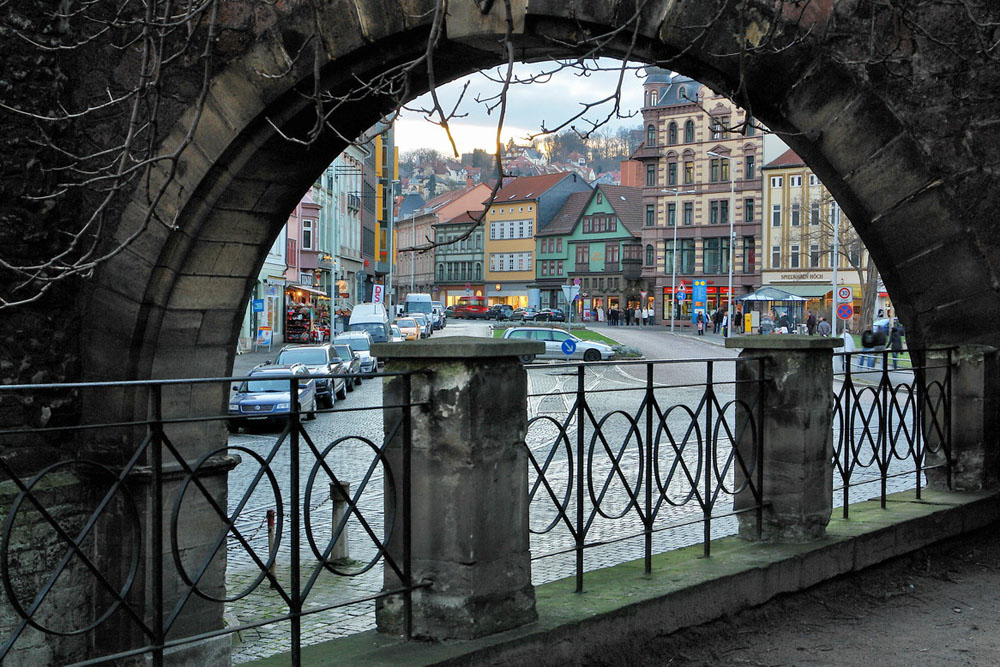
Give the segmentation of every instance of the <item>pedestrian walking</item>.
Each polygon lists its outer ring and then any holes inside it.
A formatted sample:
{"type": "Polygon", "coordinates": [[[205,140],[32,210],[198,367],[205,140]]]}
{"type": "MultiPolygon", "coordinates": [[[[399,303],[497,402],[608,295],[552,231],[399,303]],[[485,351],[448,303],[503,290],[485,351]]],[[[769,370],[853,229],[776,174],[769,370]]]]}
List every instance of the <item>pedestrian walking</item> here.
{"type": "Polygon", "coordinates": [[[637,304],[634,310],[633,315],[633,320],[635,325],[638,326],[641,324],[641,320],[642,314],[641,309],[637,304]]]}
{"type": "Polygon", "coordinates": [[[892,364],[893,370],[897,370],[897,357],[903,349],[902,340],[902,335],[899,327],[893,327],[890,334],[889,341],[889,346],[892,352],[892,364]]]}
{"type": "Polygon", "coordinates": [[[649,309],[647,308],[643,308],[642,311],[642,322],[644,326],[648,325],[649,323],[649,309]]]}
{"type": "Polygon", "coordinates": [[[649,325],[653,325],[655,322],[655,313],[654,311],[655,307],[651,304],[648,310],[649,321],[648,322],[649,325]]]}
{"type": "Polygon", "coordinates": [[[808,313],[807,321],[806,319],[807,334],[811,336],[815,333],[817,325],[817,321],[815,316],[810,310],[808,313]]]}
{"type": "Polygon", "coordinates": [[[697,327],[698,335],[704,335],[705,321],[705,317],[703,312],[699,311],[696,317],[696,323],[697,327]]]}
{"type": "Polygon", "coordinates": [[[743,333],[744,329],[744,318],[743,313],[741,307],[738,306],[735,313],[735,330],[740,333],[743,333]]]}
{"type": "Polygon", "coordinates": [[[819,335],[825,337],[829,337],[832,331],[830,324],[826,321],[825,317],[821,316],[817,325],[816,330],[819,335]]]}
{"type": "Polygon", "coordinates": [[[728,311],[723,311],[722,318],[721,327],[722,337],[728,337],[729,320],[728,311]]]}
{"type": "MultiPolygon", "coordinates": [[[[844,342],[843,348],[843,352],[848,353],[855,353],[856,347],[853,335],[850,332],[846,325],[845,326],[841,336],[844,342]]],[[[847,371],[848,355],[845,354],[842,358],[842,370],[847,371]]]]}
{"type": "Polygon", "coordinates": [[[866,365],[865,361],[867,358],[867,366],[870,368],[874,368],[875,364],[875,355],[871,353],[873,352],[876,344],[876,340],[874,332],[869,328],[862,333],[861,339],[862,353],[868,353],[861,357],[859,364],[862,367],[866,365]]]}

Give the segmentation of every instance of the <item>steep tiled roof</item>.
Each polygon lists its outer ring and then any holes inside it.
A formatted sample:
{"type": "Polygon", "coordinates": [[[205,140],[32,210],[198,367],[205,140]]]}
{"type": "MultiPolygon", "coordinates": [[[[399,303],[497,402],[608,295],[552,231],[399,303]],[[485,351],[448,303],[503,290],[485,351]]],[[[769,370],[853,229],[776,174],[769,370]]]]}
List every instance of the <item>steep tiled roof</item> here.
{"type": "Polygon", "coordinates": [[[549,236],[562,235],[571,233],[576,223],[580,218],[594,191],[584,191],[571,193],[560,209],[545,228],[536,232],[536,236],[549,236]]]}
{"type": "Polygon", "coordinates": [[[498,192],[494,204],[502,204],[512,201],[520,201],[537,198],[564,178],[570,175],[567,171],[558,173],[537,176],[520,177],[507,184],[498,192]]]}
{"type": "Polygon", "coordinates": [[[618,218],[633,235],[638,237],[641,233],[642,221],[642,189],[638,188],[616,185],[603,185],[598,185],[598,190],[603,193],[606,200],[615,212],[618,218]]]}
{"type": "Polygon", "coordinates": [[[789,149],[777,158],[764,166],[765,169],[769,169],[795,166],[805,166],[805,164],[801,157],[796,154],[793,150],[789,149]]]}
{"type": "Polygon", "coordinates": [[[445,192],[427,201],[423,207],[425,212],[430,212],[450,202],[467,193],[475,187],[474,185],[445,192]]]}

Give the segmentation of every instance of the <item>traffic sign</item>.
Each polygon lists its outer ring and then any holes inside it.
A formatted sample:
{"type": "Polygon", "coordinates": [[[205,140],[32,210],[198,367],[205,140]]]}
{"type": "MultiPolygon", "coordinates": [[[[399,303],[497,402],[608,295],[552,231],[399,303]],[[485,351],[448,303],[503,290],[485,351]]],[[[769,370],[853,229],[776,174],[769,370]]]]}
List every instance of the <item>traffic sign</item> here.
{"type": "Polygon", "coordinates": [[[838,290],[838,298],[843,301],[852,299],[853,295],[851,287],[840,287],[838,290]]]}
{"type": "Polygon", "coordinates": [[[581,285],[581,278],[577,278],[579,277],[575,278],[574,277],[573,284],[577,286],[581,285]]]}
{"type": "Polygon", "coordinates": [[[575,341],[571,339],[567,339],[562,342],[561,347],[563,353],[568,356],[572,355],[575,351],[577,346],[575,341]]]}
{"type": "Polygon", "coordinates": [[[686,299],[686,293],[682,291],[678,291],[676,295],[676,297],[677,301],[682,302],[686,299]]]}
{"type": "Polygon", "coordinates": [[[853,314],[853,306],[850,304],[840,304],[837,309],[837,315],[838,319],[844,320],[848,320],[852,318],[853,314]]]}

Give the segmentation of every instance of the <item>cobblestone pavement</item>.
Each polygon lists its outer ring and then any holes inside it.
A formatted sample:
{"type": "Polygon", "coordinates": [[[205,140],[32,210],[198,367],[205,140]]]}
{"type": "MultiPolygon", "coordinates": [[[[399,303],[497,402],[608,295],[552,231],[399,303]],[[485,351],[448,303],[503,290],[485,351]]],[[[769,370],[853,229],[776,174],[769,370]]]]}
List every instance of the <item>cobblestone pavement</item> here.
{"type": "MultiPolygon", "coordinates": [[[[383,510],[383,472],[376,465],[367,484],[360,486],[373,461],[373,448],[382,442],[381,383],[367,380],[337,408],[370,407],[366,411],[319,414],[317,420],[304,423],[310,440],[301,444],[299,488],[305,513],[302,544],[302,590],[308,608],[316,609],[375,596],[382,586],[382,562],[375,563],[379,549],[355,517],[347,523],[351,561],[332,574],[317,563],[333,532],[333,509],[324,462],[340,480],[349,481],[362,514],[376,535],[382,536],[383,510]]],[[[584,502],[588,547],[583,561],[587,571],[643,557],[644,544],[640,511],[645,494],[640,448],[632,420],[644,436],[645,416],[636,414],[645,394],[646,364],[588,367],[584,386],[596,421],[585,420],[584,437],[589,484],[584,502]],[[597,512],[594,498],[601,498],[597,512]]],[[[574,538],[567,526],[558,519],[558,506],[564,504],[567,517],[576,517],[575,495],[564,503],[571,477],[570,456],[577,440],[577,424],[570,414],[577,383],[576,370],[543,363],[529,369],[529,419],[536,418],[525,439],[537,462],[550,461],[544,475],[558,503],[540,486],[531,505],[532,581],[537,585],[575,574],[574,538]]],[[[681,404],[695,412],[705,393],[707,357],[728,360],[713,365],[712,376],[719,406],[733,399],[734,351],[720,347],[721,338],[665,334],[660,328],[609,329],[608,334],[645,351],[648,357],[693,362],[655,365],[653,373],[656,400],[662,410],[681,404]]],[[[693,496],[693,487],[704,488],[703,448],[697,446],[697,433],[686,446],[683,439],[693,421],[685,408],[673,410],[667,423],[676,443],[672,448],[664,434],[653,478],[662,480],[672,504],[661,505],[654,524],[653,549],[658,552],[703,541],[702,509],[693,496]]],[[[275,571],[281,589],[256,584],[261,572],[245,548],[235,538],[229,541],[227,579],[228,595],[241,598],[227,605],[226,617],[231,626],[287,614],[290,591],[289,565],[291,528],[287,522],[274,533],[279,539],[275,571]]],[[[262,562],[268,555],[267,509],[276,509],[279,502],[266,476],[253,486],[261,467],[252,456],[242,455],[243,461],[230,475],[230,512],[243,502],[237,526],[262,562]]],[[[317,613],[303,619],[303,641],[310,644],[374,628],[374,602],[368,601],[317,613]]],[[[291,475],[288,439],[276,446],[280,433],[233,434],[229,445],[245,447],[267,461],[284,504],[288,502],[291,475]]],[[[242,632],[234,640],[233,662],[242,662],[289,650],[289,624],[276,623],[242,632]]],[[[488,327],[480,323],[459,323],[444,330],[451,335],[488,335],[488,327]]],[[[711,538],[733,534],[737,528],[734,516],[711,521],[711,538]]],[[[245,372],[264,355],[258,353],[238,359],[235,374],[245,372]]],[[[888,492],[912,487],[913,476],[892,479],[888,492]]],[[[725,515],[731,506],[730,496],[719,493],[714,512],[725,515]]],[[[722,437],[716,455],[721,460],[728,456],[731,443],[722,437]]],[[[728,489],[733,487],[731,467],[718,473],[728,489]]],[[[869,467],[857,474],[878,480],[878,471],[869,467]]],[[[872,496],[862,486],[851,501],[872,496]]],[[[528,469],[532,485],[538,480],[534,469],[528,469]]],[[[698,417],[701,433],[706,432],[705,418],[698,417]]],[[[902,469],[909,462],[896,460],[894,469],[902,469]]]]}

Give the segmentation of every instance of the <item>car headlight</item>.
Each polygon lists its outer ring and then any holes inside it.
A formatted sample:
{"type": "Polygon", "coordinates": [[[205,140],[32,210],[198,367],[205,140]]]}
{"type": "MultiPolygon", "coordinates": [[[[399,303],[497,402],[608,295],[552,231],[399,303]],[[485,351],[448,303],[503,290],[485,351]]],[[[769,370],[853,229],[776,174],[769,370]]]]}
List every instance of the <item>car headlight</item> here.
{"type": "Polygon", "coordinates": [[[240,403],[230,403],[229,406],[229,410],[232,411],[239,411],[240,407],[240,403]]]}
{"type": "Polygon", "coordinates": [[[281,410],[289,410],[291,404],[289,403],[279,403],[276,405],[276,409],[281,410]]]}

